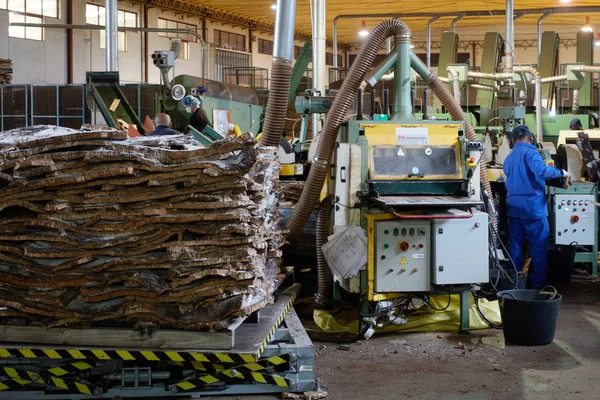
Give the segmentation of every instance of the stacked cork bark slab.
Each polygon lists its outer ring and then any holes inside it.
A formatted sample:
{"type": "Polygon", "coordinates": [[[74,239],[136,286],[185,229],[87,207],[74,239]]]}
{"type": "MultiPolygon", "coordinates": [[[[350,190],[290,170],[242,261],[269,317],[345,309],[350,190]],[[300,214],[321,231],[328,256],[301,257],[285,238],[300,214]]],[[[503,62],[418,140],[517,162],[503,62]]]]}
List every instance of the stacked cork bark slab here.
{"type": "Polygon", "coordinates": [[[0,84],[10,84],[12,81],[13,68],[12,64],[12,60],[8,59],[4,59],[0,58],[0,84]]]}
{"type": "Polygon", "coordinates": [[[0,308],[0,316],[35,321],[45,326],[75,326],[112,321],[129,323],[148,322],[171,328],[193,330],[226,328],[236,317],[245,316],[271,301],[284,234],[279,223],[279,166],[274,148],[259,148],[250,134],[220,141],[206,148],[187,136],[127,138],[126,133],[118,131],[78,131],[55,127],[41,126],[0,133],[0,308]]]}

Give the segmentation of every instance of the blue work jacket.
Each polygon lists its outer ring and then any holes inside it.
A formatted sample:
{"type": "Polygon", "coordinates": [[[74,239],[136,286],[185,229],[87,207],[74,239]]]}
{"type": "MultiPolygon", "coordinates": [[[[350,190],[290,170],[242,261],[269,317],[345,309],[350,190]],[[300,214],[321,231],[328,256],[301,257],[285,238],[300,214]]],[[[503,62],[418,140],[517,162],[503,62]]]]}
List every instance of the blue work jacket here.
{"type": "Polygon", "coordinates": [[[177,135],[181,133],[167,126],[163,125],[160,125],[155,128],[155,130],[149,133],[148,136],[154,136],[173,135],[177,135]]]}
{"type": "Polygon", "coordinates": [[[547,217],[548,213],[546,199],[546,180],[563,176],[562,170],[546,165],[536,148],[531,144],[523,142],[517,142],[505,160],[503,167],[506,178],[506,187],[508,194],[507,200],[508,208],[508,216],[526,219],[538,219],[547,217]]]}

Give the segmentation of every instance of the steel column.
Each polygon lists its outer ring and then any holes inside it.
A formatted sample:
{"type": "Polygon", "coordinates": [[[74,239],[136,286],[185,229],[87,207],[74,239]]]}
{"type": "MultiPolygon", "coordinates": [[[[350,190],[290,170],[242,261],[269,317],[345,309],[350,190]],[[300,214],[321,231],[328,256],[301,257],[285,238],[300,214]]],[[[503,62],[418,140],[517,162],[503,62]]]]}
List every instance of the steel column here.
{"type": "MultiPolygon", "coordinates": [[[[325,95],[326,69],[326,35],[325,31],[326,17],[326,0],[313,0],[312,22],[313,42],[313,57],[312,61],[313,69],[313,90],[323,96],[325,95]]],[[[313,138],[317,135],[320,129],[319,123],[320,119],[320,114],[313,114],[312,119],[312,128],[313,138]]],[[[337,65],[337,51],[334,55],[334,65],[337,65]]]]}
{"type": "Polygon", "coordinates": [[[118,21],[117,0],[105,0],[105,21],[106,29],[105,27],[106,43],[106,71],[109,72],[118,71],[118,21]]]}

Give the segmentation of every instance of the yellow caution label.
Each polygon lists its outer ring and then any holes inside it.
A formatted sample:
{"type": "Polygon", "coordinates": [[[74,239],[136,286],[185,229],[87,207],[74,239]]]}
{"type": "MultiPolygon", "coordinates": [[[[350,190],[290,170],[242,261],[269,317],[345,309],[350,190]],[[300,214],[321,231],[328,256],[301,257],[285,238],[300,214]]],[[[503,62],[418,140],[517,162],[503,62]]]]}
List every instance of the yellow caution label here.
{"type": "Polygon", "coordinates": [[[408,264],[407,259],[403,256],[400,262],[401,265],[405,265],[408,264]]]}

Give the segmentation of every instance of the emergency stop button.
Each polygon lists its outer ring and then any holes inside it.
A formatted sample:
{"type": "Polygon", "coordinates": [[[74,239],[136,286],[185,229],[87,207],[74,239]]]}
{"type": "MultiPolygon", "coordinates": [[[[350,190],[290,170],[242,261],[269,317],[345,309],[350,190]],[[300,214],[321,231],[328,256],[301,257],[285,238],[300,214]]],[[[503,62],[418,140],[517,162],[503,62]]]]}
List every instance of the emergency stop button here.
{"type": "Polygon", "coordinates": [[[576,223],[579,222],[579,216],[575,215],[572,215],[571,217],[571,221],[572,223],[576,223]]]}
{"type": "Polygon", "coordinates": [[[408,251],[409,247],[409,243],[405,241],[401,241],[400,243],[399,241],[399,250],[403,252],[404,252],[408,251]]]}

